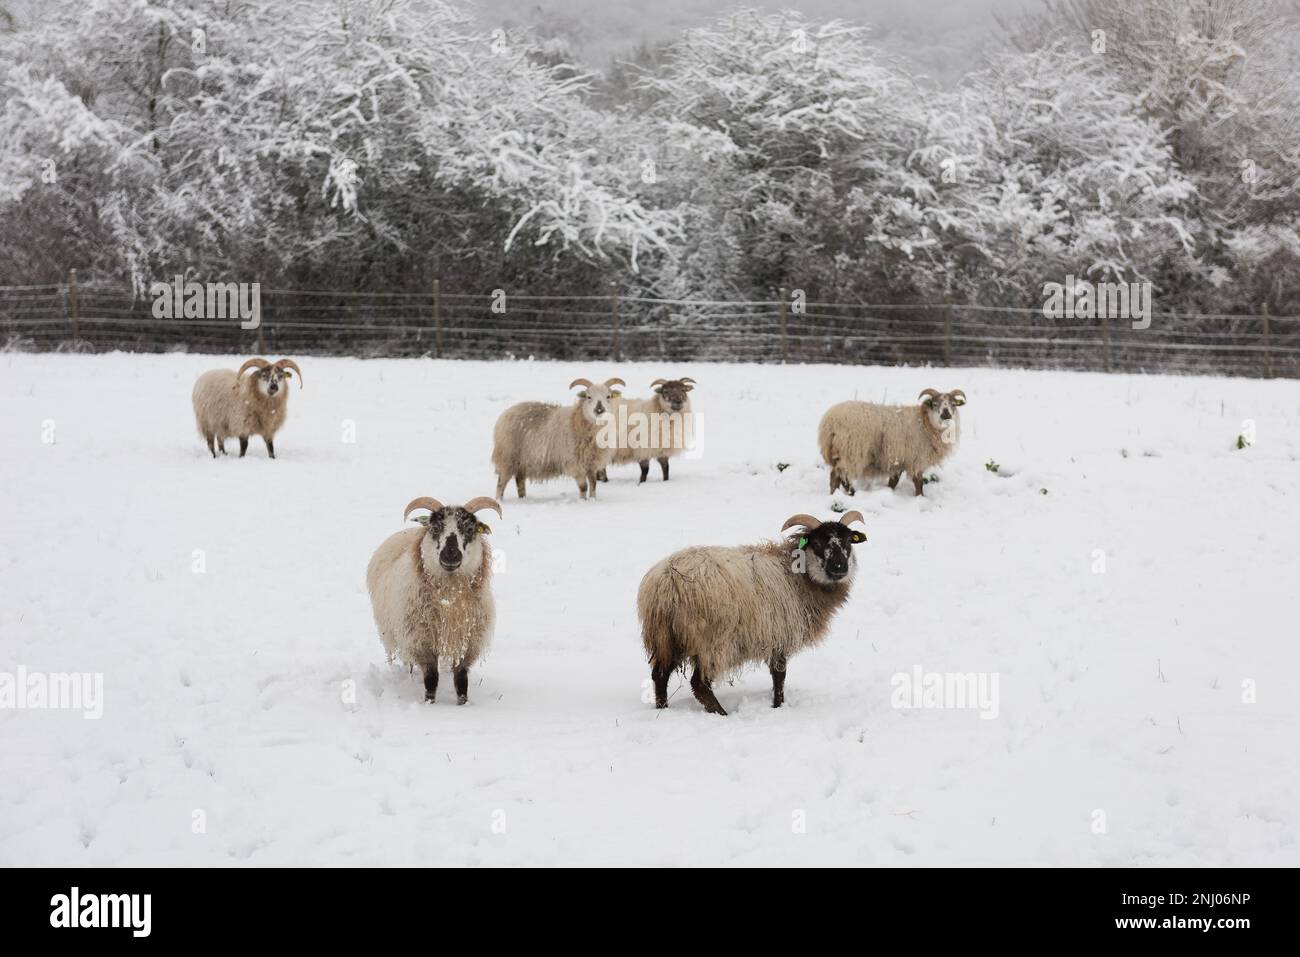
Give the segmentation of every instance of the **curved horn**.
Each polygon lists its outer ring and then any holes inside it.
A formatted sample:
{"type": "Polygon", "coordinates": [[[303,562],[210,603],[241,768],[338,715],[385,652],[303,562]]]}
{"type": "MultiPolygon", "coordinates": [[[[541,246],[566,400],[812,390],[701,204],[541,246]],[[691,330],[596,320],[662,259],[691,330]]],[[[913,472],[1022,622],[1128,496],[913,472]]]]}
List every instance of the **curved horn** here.
{"type": "Polygon", "coordinates": [[[405,508],[403,519],[404,521],[408,519],[412,511],[418,508],[425,508],[433,512],[442,509],[443,505],[437,500],[431,497],[426,496],[414,499],[405,508]]]}
{"type": "Polygon", "coordinates": [[[929,388],[922,390],[917,399],[924,397],[928,395],[933,397],[937,397],[939,395],[938,391],[932,388],[929,388]]]}
{"type": "Polygon", "coordinates": [[[266,359],[258,357],[247,359],[241,366],[237,374],[237,378],[242,378],[242,375],[250,368],[255,367],[259,369],[264,369],[271,364],[266,359]]]}
{"type": "Polygon", "coordinates": [[[960,398],[960,404],[966,404],[967,398],[964,392],[959,389],[954,389],[949,393],[952,398],[960,398]]]}
{"type": "Polygon", "coordinates": [[[574,380],[569,384],[568,388],[571,389],[575,386],[580,385],[585,388],[589,388],[593,387],[593,383],[589,380],[584,378],[579,378],[574,380]]]}
{"type": "Polygon", "coordinates": [[[690,384],[692,385],[697,384],[695,380],[689,377],[683,377],[679,380],[683,383],[690,384]]]}
{"type": "Polygon", "coordinates": [[[297,375],[299,379],[300,389],[303,387],[303,378],[301,370],[293,360],[286,358],[282,358],[273,365],[282,370],[287,367],[292,369],[297,375]]]}
{"type": "Polygon", "coordinates": [[[483,496],[472,498],[461,507],[472,513],[488,508],[495,510],[498,516],[502,516],[502,512],[500,504],[495,500],[489,497],[483,496]]]}
{"type": "Polygon", "coordinates": [[[782,533],[793,526],[802,526],[810,531],[814,530],[821,524],[820,520],[810,515],[803,513],[792,515],[782,526],[782,533]]]}
{"type": "Polygon", "coordinates": [[[856,521],[861,522],[865,525],[865,520],[861,512],[856,510],[852,510],[841,515],[838,520],[842,524],[847,526],[856,521]]]}
{"type": "Polygon", "coordinates": [[[621,385],[626,387],[626,382],[620,378],[615,377],[606,380],[604,384],[607,388],[611,388],[615,384],[621,385]]]}
{"type": "Polygon", "coordinates": [[[659,385],[667,384],[667,380],[660,378],[656,378],[651,384],[652,388],[659,385]]]}

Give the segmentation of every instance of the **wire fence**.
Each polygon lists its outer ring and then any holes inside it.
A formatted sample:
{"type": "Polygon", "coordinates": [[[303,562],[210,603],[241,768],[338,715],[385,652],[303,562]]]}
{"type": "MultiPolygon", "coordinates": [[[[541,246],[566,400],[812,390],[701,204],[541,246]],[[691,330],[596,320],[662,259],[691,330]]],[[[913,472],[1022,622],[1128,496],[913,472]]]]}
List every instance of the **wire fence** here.
{"type": "Polygon", "coordinates": [[[1039,309],[950,304],[908,305],[806,302],[782,294],[772,301],[679,301],[632,295],[568,296],[450,292],[435,282],[428,292],[354,292],[260,289],[260,327],[244,330],[237,317],[157,318],[152,297],[138,297],[126,286],[78,282],[74,272],[64,284],[0,287],[0,344],[13,351],[186,351],[229,354],[415,356],[467,359],[524,358],[942,365],[1226,374],[1240,376],[1300,378],[1300,316],[1155,313],[1145,330],[1119,319],[1047,319],[1039,309]]]}

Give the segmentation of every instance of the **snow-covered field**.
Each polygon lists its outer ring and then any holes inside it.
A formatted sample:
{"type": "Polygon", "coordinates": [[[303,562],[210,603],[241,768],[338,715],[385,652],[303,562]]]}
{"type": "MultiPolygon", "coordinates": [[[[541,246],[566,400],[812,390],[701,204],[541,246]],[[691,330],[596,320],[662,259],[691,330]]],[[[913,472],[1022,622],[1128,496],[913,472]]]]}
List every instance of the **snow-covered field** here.
{"type": "Polygon", "coordinates": [[[240,361],[200,356],[0,355],[0,671],[103,673],[103,718],[56,710],[0,710],[0,864],[871,864],[1300,865],[1300,653],[1294,600],[1300,573],[1300,383],[960,369],[303,360],[307,389],[295,389],[274,462],[255,438],[248,459],[211,460],[194,429],[188,393],[199,371],[240,361]],[[855,592],[823,647],[791,659],[785,709],[772,711],[765,668],[717,688],[730,717],[705,716],[679,678],[669,710],[653,709],[635,613],[635,590],[645,569],[672,550],[693,543],[740,543],[773,536],[792,512],[831,513],[814,434],[821,411],[843,397],[910,401],[925,386],[966,390],[963,444],[924,499],[878,487],[851,500],[868,518],[855,592]],[[495,491],[488,456],[494,418],[518,399],[564,400],[570,378],[619,375],[639,394],[659,375],[693,375],[705,424],[702,454],[638,488],[635,466],[615,471],[596,502],[579,502],[569,481],[534,487],[522,504],[508,490],[492,542],[507,557],[496,581],[499,624],[492,653],[471,675],[470,704],[424,704],[420,680],[385,662],[364,591],[365,562],[417,494],[458,501],[495,491]],[[927,672],[997,673],[998,711],[893,708],[891,677],[919,666],[927,672]],[[1248,418],[1258,430],[1253,448],[1232,448],[1248,418]]]}

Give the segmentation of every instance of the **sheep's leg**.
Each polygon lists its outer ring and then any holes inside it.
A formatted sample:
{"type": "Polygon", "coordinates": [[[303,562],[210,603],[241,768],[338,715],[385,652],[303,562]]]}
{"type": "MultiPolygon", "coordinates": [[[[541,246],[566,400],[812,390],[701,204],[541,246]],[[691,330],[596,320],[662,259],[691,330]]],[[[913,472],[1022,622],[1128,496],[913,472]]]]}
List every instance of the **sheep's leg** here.
{"type": "Polygon", "coordinates": [[[664,481],[669,480],[669,458],[665,456],[657,459],[662,471],[662,476],[664,481]]]}
{"type": "MultiPolygon", "coordinates": [[[[524,474],[517,474],[515,478],[517,497],[523,499],[526,495],[526,488],[525,484],[526,480],[524,474]]],[[[499,492],[498,498],[499,500],[501,496],[499,492]]],[[[504,489],[504,482],[503,484],[503,491],[504,489]]]]}
{"type": "Polygon", "coordinates": [[[268,452],[269,458],[274,459],[275,457],[274,447],[272,438],[267,436],[263,436],[266,447],[268,452]]]}
{"type": "Polygon", "coordinates": [[[587,497],[594,500],[597,492],[597,476],[595,472],[588,472],[586,479],[587,497]]]}
{"type": "Polygon", "coordinates": [[[214,460],[216,457],[215,436],[211,434],[206,434],[205,437],[207,445],[214,460]]]}
{"type": "Polygon", "coordinates": [[[601,469],[597,474],[597,479],[602,482],[608,482],[608,477],[606,469],[601,469]]]}
{"type": "Polygon", "coordinates": [[[453,676],[454,684],[457,695],[457,704],[462,705],[466,704],[468,699],[467,695],[468,687],[468,666],[460,666],[453,669],[453,676]]]}
{"type": "Polygon", "coordinates": [[[838,491],[842,483],[840,478],[836,470],[832,467],[829,480],[830,488],[829,490],[832,495],[838,491]]]}
{"type": "Polygon", "coordinates": [[[655,690],[655,700],[656,708],[666,708],[668,704],[668,695],[667,691],[669,679],[678,666],[679,662],[675,661],[664,664],[655,663],[652,667],[652,678],[655,690]]]}
{"type": "Polygon", "coordinates": [[[226,436],[218,436],[216,439],[216,444],[218,449],[222,455],[228,455],[225,446],[226,436]]]}
{"type": "Polygon", "coordinates": [[[916,496],[923,496],[923,492],[924,482],[923,475],[917,474],[919,475],[912,476],[916,496]]]}
{"type": "Polygon", "coordinates": [[[896,488],[901,478],[902,472],[898,471],[891,474],[888,485],[891,490],[896,488]]]}
{"type": "Polygon", "coordinates": [[[718,702],[711,688],[711,682],[702,678],[700,668],[697,662],[691,680],[691,687],[696,698],[703,706],[707,713],[726,715],[727,713],[718,702]]]}
{"type": "Polygon", "coordinates": [[[649,474],[649,459],[638,462],[640,469],[640,479],[638,484],[642,484],[646,482],[649,474]]]}
{"type": "Polygon", "coordinates": [[[776,653],[771,656],[769,663],[773,686],[773,708],[780,708],[784,702],[784,684],[786,675],[787,661],[785,654],[776,653]]]}
{"type": "Polygon", "coordinates": [[[241,458],[245,457],[247,450],[249,438],[247,435],[239,436],[240,450],[239,457],[241,458]]]}
{"type": "Polygon", "coordinates": [[[438,665],[436,655],[431,661],[425,662],[422,666],[424,674],[425,700],[429,702],[435,701],[438,682],[438,665]]]}
{"type": "Polygon", "coordinates": [[[575,479],[580,495],[580,499],[587,499],[587,487],[585,478],[578,478],[575,479]]]}

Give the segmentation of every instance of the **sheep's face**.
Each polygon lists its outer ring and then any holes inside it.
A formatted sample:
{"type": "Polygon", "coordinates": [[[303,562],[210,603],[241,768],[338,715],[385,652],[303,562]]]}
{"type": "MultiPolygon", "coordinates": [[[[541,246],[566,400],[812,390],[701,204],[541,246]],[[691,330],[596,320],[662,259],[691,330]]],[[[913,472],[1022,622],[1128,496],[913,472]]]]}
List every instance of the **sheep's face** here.
{"type": "Polygon", "coordinates": [[[925,410],[931,428],[938,433],[955,435],[959,423],[958,408],[966,403],[965,394],[959,390],[939,394],[936,390],[928,390],[921,396],[921,405],[925,410]]]}
{"type": "Polygon", "coordinates": [[[664,413],[685,412],[690,410],[689,393],[694,385],[678,380],[672,380],[655,387],[654,391],[657,395],[660,408],[664,413]]]}
{"type": "Polygon", "coordinates": [[[620,396],[621,392],[604,385],[594,385],[583,389],[578,395],[578,401],[584,417],[589,423],[599,424],[607,420],[613,413],[613,401],[620,396]]]}
{"type": "Polygon", "coordinates": [[[288,381],[292,375],[290,370],[270,366],[257,372],[254,377],[258,391],[264,395],[273,398],[278,398],[287,392],[288,381]]]}
{"type": "Polygon", "coordinates": [[[850,528],[838,522],[824,522],[815,529],[805,532],[793,541],[802,553],[803,570],[814,583],[824,586],[849,585],[857,571],[857,563],[853,551],[853,546],[867,540],[865,533],[850,528]]]}
{"type": "Polygon", "coordinates": [[[472,577],[480,570],[484,556],[484,536],[490,532],[490,528],[461,506],[446,506],[418,520],[427,527],[420,547],[426,573],[434,577],[461,575],[472,577]]]}

